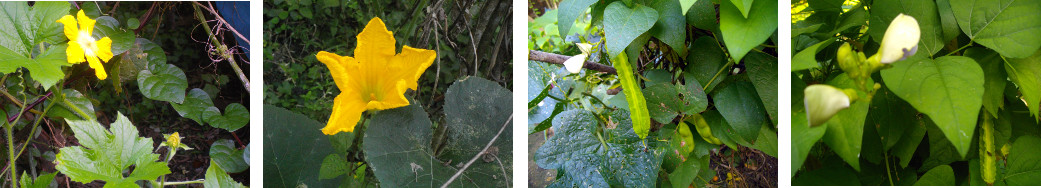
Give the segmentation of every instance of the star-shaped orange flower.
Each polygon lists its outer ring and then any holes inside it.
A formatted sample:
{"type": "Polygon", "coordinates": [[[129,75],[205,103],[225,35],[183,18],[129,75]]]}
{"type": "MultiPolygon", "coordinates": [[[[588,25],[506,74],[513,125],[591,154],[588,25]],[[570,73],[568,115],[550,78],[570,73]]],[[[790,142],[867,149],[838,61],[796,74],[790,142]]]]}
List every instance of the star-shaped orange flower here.
{"type": "Polygon", "coordinates": [[[335,98],[332,114],[326,126],[322,130],[324,134],[331,135],[341,132],[352,132],[361,117],[361,113],[369,109],[384,110],[410,105],[404,94],[407,89],[417,89],[419,76],[433,63],[437,53],[431,50],[413,48],[406,45],[402,48],[401,53],[396,53],[395,42],[392,32],[387,30],[382,20],[377,17],[370,20],[362,32],[357,35],[358,45],[354,52],[355,57],[343,56],[324,51],[317,53],[316,58],[330,69],[333,78],[341,93],[335,98]]]}

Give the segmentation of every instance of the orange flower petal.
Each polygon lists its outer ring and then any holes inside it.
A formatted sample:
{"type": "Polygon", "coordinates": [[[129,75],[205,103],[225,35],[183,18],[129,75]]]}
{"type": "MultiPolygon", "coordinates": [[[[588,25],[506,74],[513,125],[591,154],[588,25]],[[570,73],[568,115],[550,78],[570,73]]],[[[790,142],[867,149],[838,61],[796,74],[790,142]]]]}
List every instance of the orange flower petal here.
{"type": "Polygon", "coordinates": [[[357,37],[358,45],[354,51],[355,58],[357,58],[359,62],[376,65],[385,63],[388,58],[394,56],[395,52],[395,40],[391,32],[387,30],[382,20],[377,17],[370,20],[361,33],[359,33],[357,37]]]}
{"type": "Polygon", "coordinates": [[[64,33],[69,40],[70,38],[70,41],[76,41],[78,38],[78,26],[76,20],[73,16],[69,15],[64,16],[55,22],[63,23],[64,27],[64,33]]]}
{"type": "Polygon", "coordinates": [[[80,45],[74,41],[70,41],[68,42],[68,46],[66,49],[67,58],[67,62],[71,64],[77,64],[86,61],[84,57],[84,52],[80,45]]]}
{"type": "Polygon", "coordinates": [[[85,15],[84,11],[81,9],[77,14],[77,18],[81,30],[86,31],[87,35],[92,35],[92,31],[96,22],[96,20],[91,19],[85,15]]]}
{"type": "Polygon", "coordinates": [[[107,62],[114,56],[113,52],[111,50],[113,41],[108,37],[104,37],[96,42],[97,48],[98,49],[95,53],[102,61],[107,62]]]}
{"type": "Polygon", "coordinates": [[[333,135],[340,132],[353,132],[354,129],[361,117],[361,113],[365,110],[365,104],[357,92],[343,92],[335,98],[332,114],[326,126],[322,128],[322,132],[327,135],[333,135]]]}

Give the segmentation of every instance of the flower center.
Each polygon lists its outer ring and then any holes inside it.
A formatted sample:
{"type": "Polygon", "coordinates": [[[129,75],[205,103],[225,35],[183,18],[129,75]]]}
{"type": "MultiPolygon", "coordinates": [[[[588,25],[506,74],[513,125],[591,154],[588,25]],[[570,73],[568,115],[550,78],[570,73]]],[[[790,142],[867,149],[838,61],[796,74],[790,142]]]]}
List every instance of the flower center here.
{"type": "Polygon", "coordinates": [[[370,101],[376,101],[378,100],[375,94],[376,93],[370,93],[369,98],[370,96],[370,101]]]}
{"type": "Polygon", "coordinates": [[[83,49],[85,55],[88,56],[95,56],[95,48],[91,48],[96,46],[96,40],[85,31],[80,31],[79,34],[77,41],[80,45],[81,49],[83,49]]]}

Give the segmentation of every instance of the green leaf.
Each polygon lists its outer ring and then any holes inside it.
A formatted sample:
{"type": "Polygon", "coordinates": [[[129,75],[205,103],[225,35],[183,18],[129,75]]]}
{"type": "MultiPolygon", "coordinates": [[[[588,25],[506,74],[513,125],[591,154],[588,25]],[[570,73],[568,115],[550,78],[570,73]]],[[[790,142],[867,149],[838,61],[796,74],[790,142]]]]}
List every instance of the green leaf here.
{"type": "MultiPolygon", "coordinates": [[[[1017,58],[1025,58],[1035,53],[1041,46],[1041,36],[1036,34],[1041,32],[1041,14],[1037,14],[1041,7],[1041,1],[1035,0],[1007,0],[991,1],[969,0],[949,0],[952,10],[962,31],[973,41],[996,51],[1006,57],[1017,58]]],[[[923,35],[929,32],[923,31],[923,35]]]]}
{"type": "Polygon", "coordinates": [[[140,25],[140,20],[136,18],[130,18],[128,19],[127,20],[127,28],[132,29],[138,29],[138,28],[140,25]]]}
{"type": "MultiPolygon", "coordinates": [[[[726,65],[727,61],[724,53],[715,39],[711,37],[703,36],[695,40],[688,54],[687,61],[687,66],[684,70],[684,75],[690,75],[698,82],[703,86],[708,86],[704,89],[706,93],[714,91],[712,90],[727,77],[728,72],[718,73],[720,69],[726,65]],[[708,83],[711,79],[712,83],[708,83]]],[[[693,81],[690,79],[686,79],[689,83],[693,81]]]]}
{"type": "Polygon", "coordinates": [[[53,117],[57,117],[74,120],[92,119],[96,119],[94,107],[89,98],[79,92],[79,91],[71,89],[63,89],[60,93],[56,93],[55,96],[45,101],[43,105],[46,106],[52,103],[58,103],[53,107],[47,111],[48,116],[53,117]],[[68,103],[65,102],[67,99],[68,103]]]}
{"type": "Polygon", "coordinates": [[[907,60],[897,63],[891,68],[882,71],[881,75],[886,84],[887,88],[933,120],[963,157],[968,153],[979,112],[982,103],[984,80],[983,70],[972,58],[956,56],[945,56],[934,60],[921,58],[907,60]]]}
{"type": "Polygon", "coordinates": [[[185,91],[188,86],[186,77],[183,71],[179,68],[171,64],[164,64],[149,65],[147,69],[142,70],[138,73],[137,82],[139,86],[140,93],[147,98],[155,100],[171,102],[172,103],[183,103],[185,99],[185,91]]]}
{"type": "Polygon", "coordinates": [[[224,115],[220,115],[220,111],[215,107],[208,107],[202,115],[205,122],[211,126],[216,128],[220,128],[228,131],[233,132],[245,126],[249,123],[249,112],[247,108],[238,103],[233,103],[225,107],[224,115]]]}
{"type": "Polygon", "coordinates": [[[123,187],[130,185],[136,186],[134,182],[140,180],[154,180],[163,175],[171,173],[165,162],[157,162],[159,155],[152,153],[154,149],[152,139],[140,137],[137,130],[126,117],[119,113],[115,122],[110,125],[111,128],[106,130],[101,124],[93,120],[66,120],[82,146],[73,146],[61,148],[56,157],[56,169],[69,177],[73,181],[86,184],[98,180],[104,181],[108,186],[123,187]],[[132,165],[135,167],[129,176],[124,176],[124,171],[132,165]]]}
{"type": "Polygon", "coordinates": [[[750,143],[754,143],[759,135],[760,128],[768,123],[766,111],[758,99],[753,85],[748,82],[739,82],[726,85],[712,95],[716,107],[730,126],[723,131],[738,135],[730,138],[737,139],[750,143]]]}
{"type": "Polygon", "coordinates": [[[792,179],[792,185],[797,186],[860,186],[861,184],[855,171],[845,166],[826,166],[816,170],[806,172],[792,179]]]}
{"type": "Polygon", "coordinates": [[[685,43],[686,35],[686,19],[683,14],[679,0],[660,0],[658,1],[650,1],[648,5],[656,10],[661,15],[649,32],[653,37],[657,38],[672,48],[672,50],[681,56],[686,56],[687,48],[685,43]]]}
{"type": "Polygon", "coordinates": [[[557,19],[559,25],[558,29],[559,36],[563,37],[567,36],[570,32],[571,28],[576,20],[577,19],[586,12],[586,11],[592,4],[597,2],[597,0],[567,0],[559,2],[557,19]]]}
{"type": "Polygon", "coordinates": [[[681,10],[684,15],[686,15],[686,14],[691,7],[698,1],[696,0],[679,0],[679,3],[682,10],[681,10]]]}
{"type": "Polygon", "coordinates": [[[769,125],[763,125],[759,132],[758,136],[755,143],[748,147],[758,150],[762,151],[762,152],[774,157],[778,157],[778,143],[777,132],[771,128],[773,127],[769,125]]]}
{"type": "Polygon", "coordinates": [[[921,33],[918,49],[916,56],[926,57],[930,57],[942,48],[944,43],[940,19],[935,2],[928,0],[878,0],[873,2],[869,23],[869,28],[868,33],[875,41],[880,42],[884,37],[885,32],[890,24],[896,16],[902,13],[913,17],[918,23],[921,33]]]}
{"type": "MultiPolygon", "coordinates": [[[[730,0],[731,3],[739,10],[743,17],[747,18],[749,16],[749,12],[752,11],[753,1],[754,0],[730,0]]],[[[756,8],[756,10],[761,10],[757,8],[756,8]]],[[[723,4],[725,3],[720,3],[723,4]]]]}
{"type": "MultiPolygon", "coordinates": [[[[165,54],[162,48],[148,40],[138,37],[134,44],[126,51],[124,55],[118,56],[119,60],[113,60],[116,64],[113,66],[109,66],[110,69],[115,69],[119,71],[111,71],[118,73],[118,77],[120,82],[132,81],[140,79],[138,74],[143,71],[147,70],[151,67],[156,69],[165,70],[166,66],[167,66],[165,54]]],[[[181,101],[176,102],[174,103],[179,103],[183,101],[183,95],[181,101]]],[[[143,85],[139,83],[139,88],[143,85]]],[[[183,90],[187,88],[182,88],[183,90]]]]}
{"type": "Polygon", "coordinates": [[[954,171],[950,166],[946,165],[941,165],[930,170],[920,177],[918,181],[913,185],[918,186],[954,186],[955,182],[954,171]]]}
{"type": "Polygon", "coordinates": [[[950,41],[954,39],[961,34],[958,24],[950,4],[948,0],[936,0],[937,9],[939,13],[941,26],[943,33],[942,41],[950,41]]]}
{"type": "Polygon", "coordinates": [[[684,11],[687,19],[687,23],[691,23],[695,27],[701,29],[716,32],[719,28],[718,17],[717,11],[713,2],[709,0],[702,0],[694,3],[689,10],[684,11]]]}
{"type": "Polygon", "coordinates": [[[243,157],[243,150],[237,149],[234,141],[226,139],[222,139],[213,143],[210,147],[209,155],[213,162],[230,173],[237,173],[242,172],[249,168],[249,166],[243,157]]]}
{"type": "Polygon", "coordinates": [[[864,25],[864,23],[868,21],[869,17],[868,12],[862,8],[858,9],[850,9],[848,12],[842,14],[839,20],[838,24],[835,29],[828,33],[828,36],[834,36],[839,33],[846,30],[854,27],[859,28],[864,25]]]}
{"type": "MultiPolygon", "coordinates": [[[[841,158],[852,166],[856,170],[860,170],[859,158],[861,151],[866,117],[870,106],[869,102],[863,100],[859,100],[853,102],[849,108],[840,111],[833,117],[825,123],[827,130],[823,138],[824,142],[841,158]]],[[[827,84],[840,88],[858,88],[855,82],[848,75],[844,73],[827,82],[827,84]]],[[[864,99],[868,98],[867,93],[861,92],[857,92],[860,99],[864,99]]],[[[875,82],[870,79],[864,83],[865,87],[871,87],[875,82]]]]}
{"type": "Polygon", "coordinates": [[[797,71],[807,69],[820,67],[816,58],[816,54],[831,44],[835,40],[829,38],[829,39],[822,41],[799,52],[793,56],[792,63],[792,67],[791,71],[797,71]]]}
{"type": "Polygon", "coordinates": [[[1036,185],[1041,183],[1041,155],[1036,154],[1037,148],[1041,147],[1041,138],[1031,135],[1017,138],[1012,144],[1012,147],[1009,153],[1007,166],[1008,170],[1003,179],[1010,185],[1036,185]]]}
{"type": "Polygon", "coordinates": [[[651,28],[655,23],[659,16],[658,12],[651,8],[642,5],[636,4],[632,8],[626,7],[625,3],[617,1],[608,5],[604,11],[604,19],[603,23],[606,36],[606,48],[609,57],[613,58],[625,50],[625,49],[632,41],[651,28]]]}
{"type": "MultiPolygon", "coordinates": [[[[62,17],[69,14],[70,6],[69,2],[42,2],[36,3],[30,8],[27,2],[1,2],[0,7],[0,48],[6,48],[14,53],[4,52],[0,53],[7,55],[29,57],[33,50],[39,44],[45,42],[55,46],[59,42],[68,40],[63,34],[62,24],[55,22],[62,17]]],[[[0,68],[0,72],[6,73],[10,72],[0,68]]],[[[62,60],[66,59],[63,53],[62,60]]]]}
{"type": "Polygon", "coordinates": [[[809,127],[804,111],[796,112],[793,111],[791,119],[792,119],[792,126],[791,130],[792,138],[792,143],[791,147],[792,151],[791,176],[795,176],[797,171],[801,168],[814,145],[824,136],[826,130],[826,126],[809,127]]]}
{"type": "Polygon", "coordinates": [[[320,130],[325,124],[308,118],[303,115],[278,107],[270,105],[264,105],[264,132],[263,141],[264,145],[263,156],[264,184],[269,186],[280,187],[295,187],[299,186],[318,187],[334,187],[340,183],[336,180],[319,180],[320,162],[323,158],[333,152],[332,146],[320,130]]]}
{"type": "Polygon", "coordinates": [[[25,56],[19,55],[8,49],[0,47],[0,73],[11,73],[22,67],[27,69],[33,80],[38,81],[47,91],[61,79],[65,77],[62,67],[71,66],[67,62],[65,53],[67,45],[65,44],[51,46],[44,52],[31,59],[25,56]]]}
{"type": "Polygon", "coordinates": [[[46,173],[34,178],[30,177],[29,172],[23,172],[21,175],[20,183],[22,187],[27,188],[49,188],[52,183],[55,176],[56,176],[57,172],[46,173]]]}
{"type": "Polygon", "coordinates": [[[200,125],[204,124],[204,117],[206,117],[214,115],[212,110],[207,110],[211,107],[213,107],[213,103],[208,94],[204,91],[198,88],[194,88],[189,92],[183,103],[169,103],[182,117],[188,118],[193,120],[200,125]]]}
{"type": "MultiPolygon", "coordinates": [[[[743,10],[747,10],[752,12],[743,11],[739,11],[739,8],[734,6],[740,4],[721,3],[719,10],[720,18],[719,22],[723,40],[732,58],[735,62],[740,62],[745,55],[754,48],[756,48],[773,34],[777,28],[777,0],[759,0],[752,3],[751,0],[742,0],[747,4],[743,10]],[[746,13],[746,17],[741,15],[746,13]],[[751,9],[747,8],[751,5],[751,9]]],[[[733,1],[741,1],[739,0],[730,0],[733,1]]]]}
{"type": "Polygon", "coordinates": [[[668,83],[656,84],[643,89],[644,94],[648,105],[648,110],[649,114],[654,120],[664,124],[669,124],[678,114],[690,114],[699,113],[705,110],[708,104],[708,100],[700,85],[695,82],[689,82],[687,86],[675,85],[668,83]]]}
{"type": "Polygon", "coordinates": [[[1017,86],[1018,86],[1027,104],[1030,113],[1035,117],[1039,117],[1039,105],[1041,105],[1041,62],[1041,49],[1038,52],[1028,57],[1020,59],[1014,58],[1008,58],[1004,66],[1009,78],[1017,86]]]}
{"type": "Polygon", "coordinates": [[[605,138],[610,138],[605,143],[601,143],[594,134],[600,122],[590,112],[582,110],[570,110],[560,114],[553,122],[554,128],[557,132],[542,145],[536,152],[534,157],[536,164],[545,169],[558,169],[558,173],[564,174],[552,186],[559,186],[572,187],[578,186],[589,187],[606,187],[610,185],[629,187],[653,187],[664,156],[664,146],[668,142],[660,142],[655,139],[646,139],[647,145],[642,145],[638,136],[628,129],[633,128],[630,120],[624,110],[617,110],[610,115],[608,124],[615,127],[607,127],[605,138]]]}
{"type": "Polygon", "coordinates": [[[982,69],[984,73],[985,82],[984,83],[983,106],[993,117],[997,117],[999,110],[1004,108],[1004,95],[1005,88],[1008,82],[1007,80],[1008,76],[1003,68],[1004,61],[998,53],[984,48],[975,47],[964,50],[963,55],[974,59],[982,69]]]}
{"type": "MultiPolygon", "coordinates": [[[[439,186],[449,179],[457,170],[455,165],[443,165],[447,162],[436,159],[430,146],[432,133],[430,120],[427,118],[427,114],[422,108],[417,101],[410,101],[412,105],[381,111],[371,117],[369,124],[366,128],[362,148],[364,150],[365,160],[371,167],[375,176],[383,186],[394,187],[426,187],[439,186]]],[[[477,186],[473,181],[454,181],[452,186],[477,186]]],[[[461,179],[471,179],[465,172],[461,179]]]]}
{"type": "Polygon", "coordinates": [[[347,161],[339,155],[334,153],[327,156],[325,158],[321,164],[321,168],[319,170],[319,178],[324,180],[325,179],[332,179],[340,176],[346,174],[350,171],[347,166],[347,161]]]}
{"type": "Polygon", "coordinates": [[[767,54],[755,52],[756,53],[751,53],[745,61],[749,79],[755,87],[757,93],[773,124],[777,126],[778,116],[777,112],[778,108],[778,75],[777,71],[778,67],[778,62],[776,58],[767,54]]]}
{"type": "Polygon", "coordinates": [[[669,174],[668,177],[671,183],[673,188],[685,188],[691,185],[698,176],[699,171],[701,168],[700,161],[695,158],[690,158],[683,162],[674,172],[669,174]]]}
{"type": "Polygon", "coordinates": [[[473,164],[463,173],[470,178],[484,180],[475,182],[480,187],[506,187],[510,182],[510,178],[504,176],[512,174],[512,123],[510,119],[512,112],[512,92],[494,82],[478,77],[464,77],[451,85],[445,93],[444,113],[446,122],[440,125],[448,125],[448,140],[441,152],[439,158],[443,161],[451,161],[452,165],[462,165],[475,156],[481,153],[483,148],[490,142],[493,137],[499,136],[489,149],[493,156],[488,156],[473,164]]]}
{"type": "Polygon", "coordinates": [[[211,160],[208,168],[205,174],[204,187],[211,188],[245,188],[245,186],[237,182],[229,176],[221,166],[215,161],[211,160]]]}

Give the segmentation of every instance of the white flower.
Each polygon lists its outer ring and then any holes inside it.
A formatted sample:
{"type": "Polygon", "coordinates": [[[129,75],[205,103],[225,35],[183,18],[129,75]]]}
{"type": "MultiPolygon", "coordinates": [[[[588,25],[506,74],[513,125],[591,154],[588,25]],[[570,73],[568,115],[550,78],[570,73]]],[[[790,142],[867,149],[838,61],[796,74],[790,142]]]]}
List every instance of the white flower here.
{"type": "Polygon", "coordinates": [[[910,57],[916,53],[921,34],[921,32],[917,21],[913,17],[903,14],[899,14],[890,24],[885,33],[879,51],[880,59],[880,63],[887,64],[910,57]]]}
{"type": "Polygon", "coordinates": [[[580,72],[585,61],[587,57],[586,53],[573,56],[564,62],[565,68],[570,72],[574,74],[576,74],[580,72]]]}
{"type": "Polygon", "coordinates": [[[804,103],[806,110],[808,123],[810,127],[822,125],[841,110],[849,107],[851,102],[850,98],[846,93],[839,89],[828,85],[820,84],[811,85],[804,89],[804,103]]]}
{"type": "Polygon", "coordinates": [[[591,52],[592,45],[587,43],[576,43],[576,45],[580,50],[583,54],[576,55],[568,59],[564,63],[566,69],[573,74],[576,74],[580,72],[586,60],[591,52]]]}

